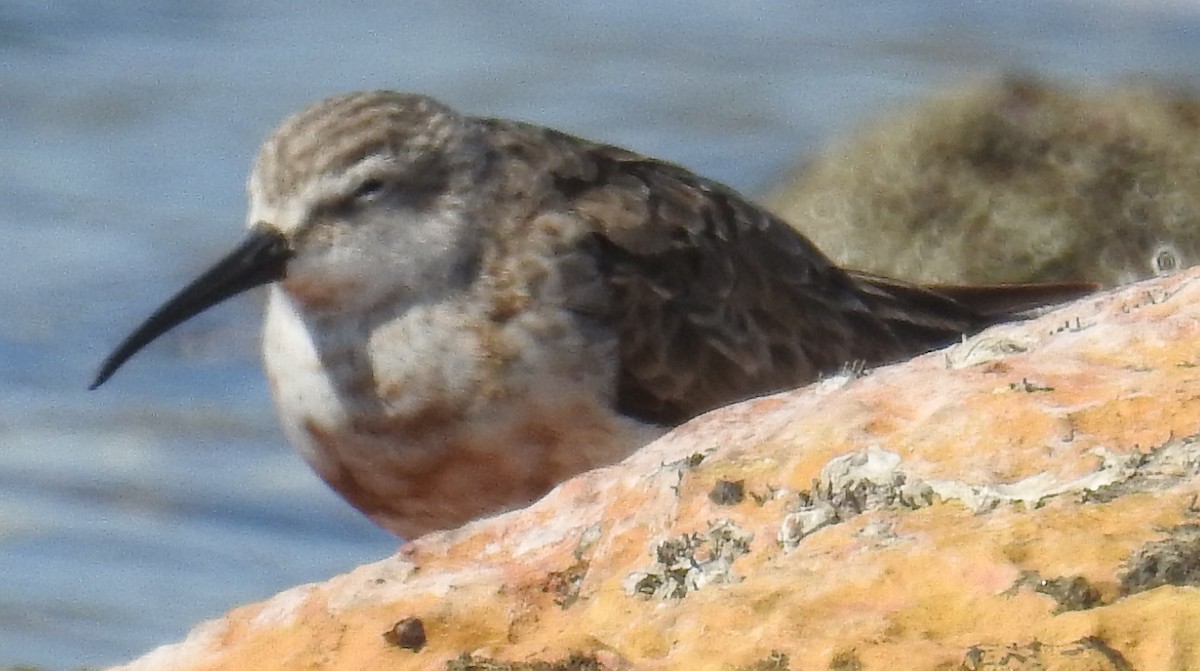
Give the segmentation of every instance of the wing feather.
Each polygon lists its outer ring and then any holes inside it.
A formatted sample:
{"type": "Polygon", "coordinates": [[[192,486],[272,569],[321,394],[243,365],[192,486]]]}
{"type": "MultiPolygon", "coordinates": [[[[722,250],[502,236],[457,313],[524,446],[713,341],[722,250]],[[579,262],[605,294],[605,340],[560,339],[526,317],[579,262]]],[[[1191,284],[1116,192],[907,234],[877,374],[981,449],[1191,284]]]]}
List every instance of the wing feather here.
{"type": "MultiPolygon", "coordinates": [[[[618,336],[620,361],[616,398],[620,411],[646,421],[672,425],[719,406],[757,395],[799,386],[853,362],[877,364],[906,358],[935,348],[1011,315],[1007,312],[978,311],[946,293],[885,278],[840,270],[802,234],[722,184],[698,176],[681,167],[534,126],[509,124],[509,137],[529,136],[525,153],[541,152],[530,164],[550,179],[558,202],[542,204],[584,219],[591,234],[582,244],[608,294],[602,320],[618,336]]],[[[987,295],[957,290],[979,303],[987,295]]]]}

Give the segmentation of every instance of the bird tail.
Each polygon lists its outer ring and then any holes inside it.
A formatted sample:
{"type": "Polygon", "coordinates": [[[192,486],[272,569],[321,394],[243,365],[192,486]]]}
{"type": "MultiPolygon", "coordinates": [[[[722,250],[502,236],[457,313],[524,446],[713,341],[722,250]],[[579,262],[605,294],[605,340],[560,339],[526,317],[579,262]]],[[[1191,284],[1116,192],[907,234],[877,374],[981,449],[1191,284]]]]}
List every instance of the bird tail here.
{"type": "Polygon", "coordinates": [[[1012,318],[1034,310],[1071,301],[1093,293],[1099,289],[1098,284],[1083,282],[1060,282],[1056,283],[1006,284],[970,286],[954,285],[926,285],[925,289],[947,297],[982,315],[1000,319],[1012,318]]]}
{"type": "Polygon", "coordinates": [[[850,275],[859,288],[861,297],[868,302],[874,314],[883,321],[900,341],[911,343],[914,350],[931,347],[977,331],[1000,322],[1027,317],[1032,310],[1069,301],[1089,294],[1097,290],[1097,285],[1083,282],[1071,283],[1009,284],[969,286],[947,285],[918,285],[868,273],[849,271],[850,275]]]}

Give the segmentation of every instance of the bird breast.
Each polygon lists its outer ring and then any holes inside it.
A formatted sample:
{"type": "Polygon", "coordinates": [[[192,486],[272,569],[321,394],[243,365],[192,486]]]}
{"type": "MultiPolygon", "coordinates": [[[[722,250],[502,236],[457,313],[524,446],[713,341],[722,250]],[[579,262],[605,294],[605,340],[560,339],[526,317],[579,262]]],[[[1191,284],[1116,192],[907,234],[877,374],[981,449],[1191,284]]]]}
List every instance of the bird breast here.
{"type": "Polygon", "coordinates": [[[616,414],[599,385],[612,383],[602,366],[581,366],[578,359],[597,354],[577,329],[567,328],[571,313],[549,307],[528,309],[498,321],[468,297],[418,305],[377,324],[364,317],[354,329],[346,318],[325,323],[304,315],[284,290],[276,286],[271,292],[264,335],[264,360],[280,417],[288,437],[324,480],[345,498],[384,527],[406,537],[459,524],[480,515],[529,503],[559,482],[585,470],[616,461],[661,432],[616,414]],[[446,496],[449,491],[464,491],[464,496],[446,496]]]}

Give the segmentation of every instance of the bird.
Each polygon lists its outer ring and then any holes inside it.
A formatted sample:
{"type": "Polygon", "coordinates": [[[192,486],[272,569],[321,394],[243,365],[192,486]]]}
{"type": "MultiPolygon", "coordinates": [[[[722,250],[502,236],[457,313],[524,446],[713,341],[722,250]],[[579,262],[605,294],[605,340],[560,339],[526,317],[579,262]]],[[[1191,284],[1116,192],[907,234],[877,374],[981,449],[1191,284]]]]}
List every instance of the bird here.
{"type": "Polygon", "coordinates": [[[853,364],[877,366],[921,354],[1043,305],[1066,301],[1092,290],[1085,284],[931,287],[839,268],[799,232],[734,190],[677,165],[533,124],[464,114],[425,95],[376,89],[328,97],[285,119],[261,145],[248,180],[248,234],[235,249],[162,305],[113,350],[89,387],[95,390],[140,349],[193,316],[254,286],[269,285],[263,332],[263,363],[279,419],[289,441],[328,485],[378,525],[406,539],[526,505],[576,474],[619,461],[674,426],[722,405],[804,385],[853,364]]]}

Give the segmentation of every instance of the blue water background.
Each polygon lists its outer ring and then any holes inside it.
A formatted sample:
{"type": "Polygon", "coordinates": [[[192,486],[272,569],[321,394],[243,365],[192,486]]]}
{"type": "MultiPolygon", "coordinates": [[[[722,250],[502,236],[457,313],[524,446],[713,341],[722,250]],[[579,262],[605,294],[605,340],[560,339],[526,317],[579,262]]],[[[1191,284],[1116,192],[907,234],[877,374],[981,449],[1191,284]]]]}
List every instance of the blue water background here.
{"type": "Polygon", "coordinates": [[[0,664],[31,663],[55,668],[116,663],[183,636],[195,623],[292,585],[326,578],[395,551],[397,540],[368,524],[324,488],[292,452],[279,432],[257,360],[260,296],[245,297],[207,313],[146,350],[97,393],[83,389],[105,352],[161,301],[227,249],[242,233],[244,176],[258,142],[282,116],[319,97],[353,89],[382,86],[430,93],[468,112],[523,118],[674,160],[751,193],[760,193],[787,168],[830,138],[931,91],[968,77],[1004,71],[1035,72],[1096,85],[1139,75],[1193,86],[1200,61],[1200,12],[1192,2],[1018,2],[769,2],[501,2],[364,0],[359,2],[6,0],[0,6],[0,556],[0,664]]]}

